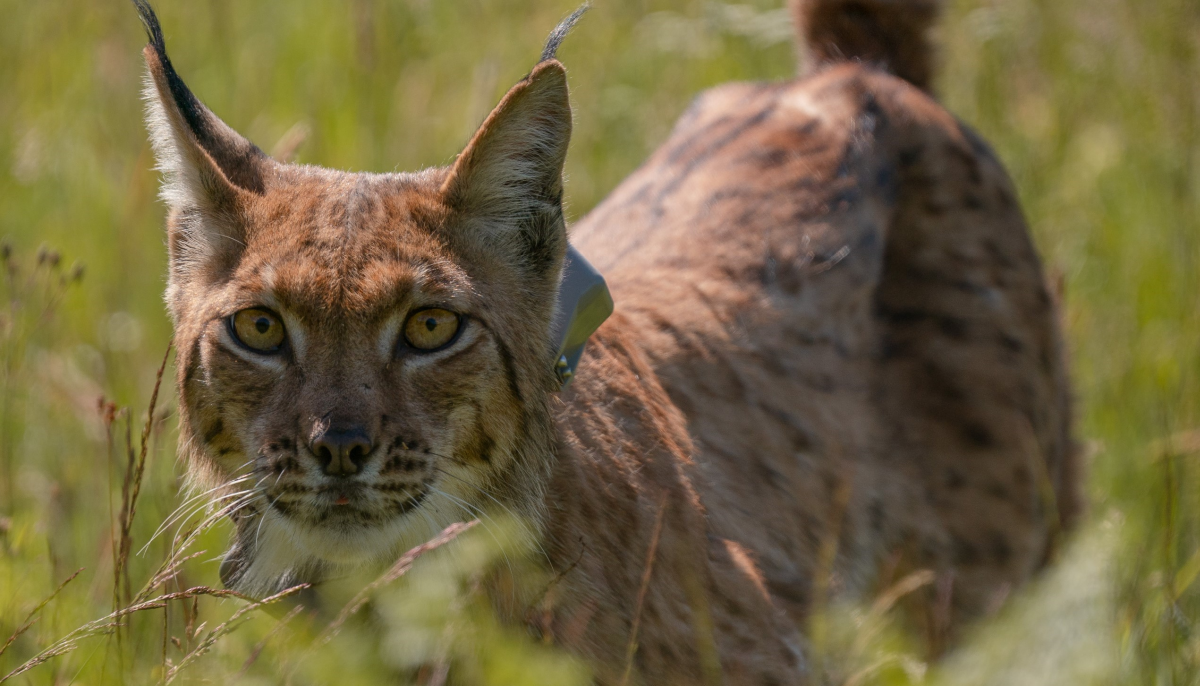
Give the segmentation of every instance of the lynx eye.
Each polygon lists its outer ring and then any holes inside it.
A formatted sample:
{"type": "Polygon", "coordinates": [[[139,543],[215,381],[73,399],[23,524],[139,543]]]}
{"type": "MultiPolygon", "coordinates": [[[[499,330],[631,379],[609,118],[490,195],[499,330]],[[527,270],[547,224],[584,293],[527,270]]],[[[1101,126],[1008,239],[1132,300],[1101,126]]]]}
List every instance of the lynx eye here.
{"type": "Polygon", "coordinates": [[[246,347],[257,352],[269,353],[277,351],[283,343],[285,338],[285,330],[283,324],[278,315],[266,309],[250,308],[235,313],[230,319],[230,330],[236,340],[246,347]]]}
{"type": "Polygon", "coordinates": [[[433,351],[444,347],[453,340],[460,327],[460,316],[448,310],[437,308],[430,308],[417,311],[409,316],[404,328],[405,339],[409,346],[422,351],[433,351]]]}

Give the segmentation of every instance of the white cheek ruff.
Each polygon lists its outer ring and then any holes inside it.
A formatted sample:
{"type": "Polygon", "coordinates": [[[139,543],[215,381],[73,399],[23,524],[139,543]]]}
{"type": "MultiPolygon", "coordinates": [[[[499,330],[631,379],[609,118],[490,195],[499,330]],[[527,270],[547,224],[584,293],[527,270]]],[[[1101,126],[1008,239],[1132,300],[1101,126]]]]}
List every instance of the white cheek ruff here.
{"type": "Polygon", "coordinates": [[[464,520],[464,515],[442,493],[433,493],[413,510],[379,525],[358,527],[352,530],[299,523],[267,507],[263,514],[264,520],[255,532],[253,560],[237,584],[237,589],[261,595],[276,591],[280,580],[295,577],[311,562],[320,561],[336,575],[392,562],[403,552],[430,540],[451,523],[464,520]]]}

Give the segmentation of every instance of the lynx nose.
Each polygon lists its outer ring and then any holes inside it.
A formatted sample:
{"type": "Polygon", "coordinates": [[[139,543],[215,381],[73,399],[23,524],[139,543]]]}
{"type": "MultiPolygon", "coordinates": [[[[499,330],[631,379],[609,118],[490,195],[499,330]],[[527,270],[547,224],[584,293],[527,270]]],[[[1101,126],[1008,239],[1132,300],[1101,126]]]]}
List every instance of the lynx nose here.
{"type": "Polygon", "coordinates": [[[366,432],[360,429],[349,430],[326,430],[311,446],[312,451],[326,474],[333,476],[344,476],[357,473],[373,448],[372,442],[366,432]]]}

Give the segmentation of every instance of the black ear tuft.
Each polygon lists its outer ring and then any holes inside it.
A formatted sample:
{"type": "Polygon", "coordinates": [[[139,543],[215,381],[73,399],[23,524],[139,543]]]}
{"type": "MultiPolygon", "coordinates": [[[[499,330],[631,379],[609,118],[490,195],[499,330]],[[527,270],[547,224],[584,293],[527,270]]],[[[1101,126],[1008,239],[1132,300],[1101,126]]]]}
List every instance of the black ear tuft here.
{"type": "Polygon", "coordinates": [[[556,58],[557,51],[562,42],[571,31],[579,20],[591,7],[590,2],[585,2],[570,15],[559,23],[548,36],[540,60],[542,62],[556,58]]]}
{"type": "Polygon", "coordinates": [[[171,250],[172,282],[203,267],[201,272],[210,276],[234,263],[245,243],[238,214],[244,198],[265,192],[265,179],[273,163],[263,152],[224,123],[196,98],[176,72],[168,58],[160,22],[146,0],[133,0],[151,43],[143,51],[148,73],[145,95],[149,133],[163,179],[161,194],[177,217],[168,228],[171,250]]]}
{"type": "Polygon", "coordinates": [[[133,0],[150,41],[144,53],[158,96],[163,106],[177,113],[189,135],[211,159],[229,182],[242,189],[255,193],[261,193],[263,189],[261,162],[267,155],[228,127],[199,101],[176,72],[167,54],[161,25],[153,9],[146,0],[133,0]]]}
{"type": "Polygon", "coordinates": [[[146,0],[132,0],[146,31],[150,44],[155,50],[163,61],[166,61],[166,55],[165,44],[160,23],[153,9],[146,0]]]}

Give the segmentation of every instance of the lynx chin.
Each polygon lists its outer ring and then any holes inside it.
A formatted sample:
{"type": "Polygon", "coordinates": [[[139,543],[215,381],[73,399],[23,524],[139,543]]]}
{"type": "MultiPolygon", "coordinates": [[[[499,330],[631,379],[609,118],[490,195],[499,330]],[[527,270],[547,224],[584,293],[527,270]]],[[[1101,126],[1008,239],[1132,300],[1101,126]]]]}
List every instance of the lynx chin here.
{"type": "Polygon", "coordinates": [[[550,333],[568,237],[562,211],[563,169],[572,128],[566,73],[554,52],[578,13],[553,32],[539,61],[501,100],[450,166],[411,173],[352,173],[275,161],[220,120],[193,95],[168,60],[160,25],[146,0],[134,0],[148,31],[147,119],[169,209],[167,302],[174,322],[182,452],[194,487],[210,491],[237,527],[220,572],[228,586],[254,595],[381,565],[455,521],[516,513],[536,536],[542,566],[560,579],[532,613],[518,603],[496,603],[511,623],[522,623],[589,661],[601,685],[624,681],[631,627],[640,622],[630,683],[700,683],[716,669],[727,684],[808,683],[804,633],[820,577],[842,596],[868,598],[899,570],[932,569],[940,582],[913,595],[912,621],[942,646],[1042,567],[1078,513],[1080,476],[1071,435],[1070,395],[1056,310],[1009,178],[985,142],[940,106],[931,91],[935,59],[927,35],[940,9],[936,0],[793,0],[804,69],[795,81],[727,84],[700,95],[659,150],[572,229],[569,241],[609,279],[617,310],[588,344],[573,384],[559,393],[550,333]],[[655,565],[642,603],[637,600],[653,538],[655,565]]]}

